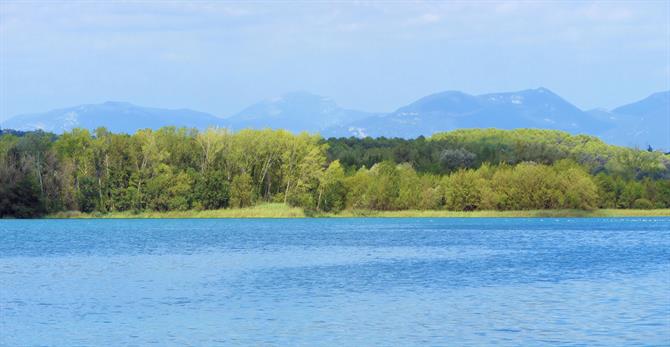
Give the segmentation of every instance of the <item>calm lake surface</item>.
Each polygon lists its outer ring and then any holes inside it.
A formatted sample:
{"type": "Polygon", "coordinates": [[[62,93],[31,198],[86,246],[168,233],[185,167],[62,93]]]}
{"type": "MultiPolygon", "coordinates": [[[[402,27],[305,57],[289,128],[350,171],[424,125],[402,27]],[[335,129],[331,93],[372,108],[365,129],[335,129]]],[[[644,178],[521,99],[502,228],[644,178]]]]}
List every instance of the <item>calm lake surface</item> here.
{"type": "Polygon", "coordinates": [[[597,346],[670,345],[670,218],[617,218],[609,219],[320,219],[252,220],[0,220],[0,345],[7,346],[262,345],[331,345],[348,346],[377,345],[582,345],[597,346]]]}

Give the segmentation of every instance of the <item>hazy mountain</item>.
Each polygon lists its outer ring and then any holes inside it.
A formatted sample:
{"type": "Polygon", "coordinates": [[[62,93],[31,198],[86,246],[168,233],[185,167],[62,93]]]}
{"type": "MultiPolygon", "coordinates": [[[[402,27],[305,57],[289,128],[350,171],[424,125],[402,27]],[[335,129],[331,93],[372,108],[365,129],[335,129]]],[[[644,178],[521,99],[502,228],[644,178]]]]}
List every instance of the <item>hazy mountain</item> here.
{"type": "Polygon", "coordinates": [[[621,106],[611,111],[610,116],[615,125],[614,129],[608,131],[603,134],[603,138],[608,141],[624,145],[644,147],[651,145],[656,148],[661,148],[665,150],[670,150],[670,91],[666,91],[653,94],[648,97],[636,102],[621,106]]]}
{"type": "Polygon", "coordinates": [[[278,128],[285,129],[295,132],[305,131],[312,132],[319,132],[327,128],[352,122],[372,116],[372,113],[344,109],[338,106],[332,99],[305,92],[292,92],[275,98],[264,100],[250,106],[238,113],[226,119],[234,130],[246,128],[278,128]]]}
{"type": "Polygon", "coordinates": [[[107,102],[100,104],[90,104],[54,110],[43,113],[21,115],[11,118],[3,123],[3,128],[22,130],[33,130],[40,129],[51,132],[60,133],[76,128],[94,129],[103,126],[114,132],[134,133],[138,129],[150,128],[155,129],[165,126],[177,126],[194,127],[200,129],[204,129],[210,126],[224,127],[228,124],[222,119],[206,113],[185,109],[172,110],[166,109],[143,107],[124,102],[107,102]]]}
{"type": "Polygon", "coordinates": [[[203,129],[209,126],[229,127],[235,130],[246,128],[281,128],[296,132],[304,131],[321,133],[324,137],[337,136],[380,136],[413,138],[421,135],[428,136],[436,132],[465,128],[540,128],[562,130],[577,134],[596,135],[613,144],[643,147],[650,145],[659,149],[670,150],[670,91],[654,94],[642,100],[616,108],[610,111],[602,109],[583,111],[546,88],[538,88],[514,92],[485,94],[476,96],[457,91],[448,91],[429,95],[387,114],[350,110],[339,107],[332,99],[304,92],[295,92],[259,102],[228,118],[219,118],[209,114],[186,109],[170,110],[143,107],[121,102],[107,102],[102,104],[77,106],[38,114],[16,116],[3,124],[3,128],[22,130],[42,129],[58,133],[77,127],[94,128],[104,126],[115,132],[132,132],[144,128],[157,128],[168,125],[193,127],[203,129]]]}
{"type": "Polygon", "coordinates": [[[546,88],[539,88],[510,93],[486,94],[479,97],[485,99],[486,106],[465,122],[467,127],[473,127],[480,122],[487,123],[494,127],[506,129],[525,127],[554,129],[567,131],[575,133],[590,133],[601,130],[609,125],[608,124],[586,113],[546,88]]]}
{"type": "Polygon", "coordinates": [[[563,130],[575,133],[594,133],[611,127],[610,123],[582,111],[544,87],[516,92],[488,94],[475,96],[455,91],[439,93],[422,98],[389,114],[368,118],[339,127],[330,131],[344,136],[362,134],[372,136],[403,137],[428,136],[435,132],[465,128],[487,128],[492,127],[504,129],[523,128],[542,128],[563,130]]]}

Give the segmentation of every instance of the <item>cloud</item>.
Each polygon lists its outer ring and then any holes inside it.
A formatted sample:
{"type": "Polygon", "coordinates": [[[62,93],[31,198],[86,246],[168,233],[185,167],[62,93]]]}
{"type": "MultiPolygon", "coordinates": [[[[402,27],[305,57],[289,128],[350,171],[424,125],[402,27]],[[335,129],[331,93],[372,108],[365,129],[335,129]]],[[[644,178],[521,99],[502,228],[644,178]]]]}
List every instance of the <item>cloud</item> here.
{"type": "Polygon", "coordinates": [[[151,82],[171,78],[196,100],[219,105],[201,107],[214,111],[248,98],[277,94],[296,88],[331,94],[341,100],[363,99],[361,91],[378,89],[377,100],[391,100],[387,104],[364,107],[371,109],[385,109],[398,104],[397,97],[416,96],[447,86],[451,88],[489,91],[509,86],[525,88],[527,83],[549,85],[551,78],[568,81],[570,76],[612,85],[618,76],[643,76],[629,86],[656,83],[655,75],[667,81],[667,62],[670,51],[668,40],[670,1],[572,1],[326,2],[265,2],[171,1],[21,2],[0,0],[0,33],[2,40],[3,78],[9,94],[1,101],[11,114],[29,111],[34,99],[51,97],[58,101],[69,92],[71,99],[80,100],[82,93],[99,93],[103,99],[116,98],[114,92],[143,95],[150,84],[157,100],[161,99],[161,88],[174,92],[168,83],[151,82]],[[99,84],[90,89],[92,77],[99,84]],[[175,72],[168,77],[163,71],[175,72]],[[219,96],[226,92],[228,100],[219,96]]]}
{"type": "Polygon", "coordinates": [[[594,3],[585,5],[576,11],[577,15],[590,20],[602,22],[625,22],[635,18],[635,12],[632,7],[624,6],[611,2],[609,3],[594,3]]]}
{"type": "Polygon", "coordinates": [[[412,17],[406,20],[405,24],[410,26],[414,25],[425,25],[435,23],[440,21],[442,17],[439,15],[435,13],[425,13],[418,16],[412,17]]]}
{"type": "Polygon", "coordinates": [[[346,23],[344,24],[339,24],[337,27],[338,30],[344,32],[355,32],[360,30],[364,26],[360,23],[346,23]]]}

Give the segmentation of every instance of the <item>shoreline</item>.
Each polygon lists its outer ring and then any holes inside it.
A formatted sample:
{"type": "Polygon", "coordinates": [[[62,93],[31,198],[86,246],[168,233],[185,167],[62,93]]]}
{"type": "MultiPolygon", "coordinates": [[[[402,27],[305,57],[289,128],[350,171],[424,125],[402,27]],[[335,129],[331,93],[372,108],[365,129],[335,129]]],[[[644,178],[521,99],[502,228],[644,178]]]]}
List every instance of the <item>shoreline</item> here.
{"type": "Polygon", "coordinates": [[[564,218],[593,218],[616,217],[670,217],[670,209],[608,209],[586,210],[527,210],[505,211],[488,210],[474,211],[422,210],[379,211],[375,210],[344,210],[337,213],[306,211],[301,208],[288,206],[281,204],[263,204],[252,207],[231,209],[205,210],[169,211],[164,212],[150,211],[136,212],[84,213],[76,211],[60,212],[42,217],[42,219],[175,219],[202,218],[219,218],[223,219],[236,218],[564,218]]]}

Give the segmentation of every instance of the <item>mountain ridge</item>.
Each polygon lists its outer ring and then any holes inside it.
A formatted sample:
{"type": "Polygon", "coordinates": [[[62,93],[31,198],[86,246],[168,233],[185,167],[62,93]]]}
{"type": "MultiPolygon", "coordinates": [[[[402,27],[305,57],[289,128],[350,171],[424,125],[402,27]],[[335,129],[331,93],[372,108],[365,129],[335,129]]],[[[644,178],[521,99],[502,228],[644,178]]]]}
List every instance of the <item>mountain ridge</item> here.
{"type": "Polygon", "coordinates": [[[302,91],[296,91],[283,94],[277,97],[262,100],[249,106],[237,113],[225,118],[231,125],[233,129],[252,128],[280,128],[298,132],[304,131],[313,132],[319,132],[330,126],[354,121],[374,115],[374,113],[346,109],[339,106],[330,98],[302,91]]]}
{"type": "Polygon", "coordinates": [[[113,132],[131,133],[144,128],[159,128],[163,126],[193,126],[197,128],[205,128],[211,126],[227,127],[227,123],[222,119],[207,113],[184,108],[176,109],[168,109],[139,106],[129,102],[117,101],[107,101],[99,104],[86,104],[56,109],[42,113],[23,114],[11,118],[3,122],[3,128],[19,130],[41,130],[60,133],[79,127],[86,128],[90,130],[100,127],[104,127],[113,132]]]}
{"type": "Polygon", "coordinates": [[[367,119],[326,131],[325,134],[343,135],[344,130],[353,129],[371,136],[414,137],[422,135],[428,136],[436,132],[465,128],[484,127],[492,127],[504,129],[510,129],[527,127],[544,128],[574,132],[594,133],[602,128],[609,128],[609,124],[586,113],[545,87],[512,92],[492,93],[473,95],[457,91],[449,91],[432,94],[400,108],[393,112],[377,117],[367,119]]]}
{"type": "Polygon", "coordinates": [[[86,104],[44,112],[15,116],[4,122],[3,127],[19,130],[32,130],[39,129],[59,133],[78,127],[93,129],[105,125],[110,131],[131,133],[142,128],[157,128],[170,125],[192,127],[202,129],[212,126],[229,128],[236,130],[247,128],[280,128],[295,132],[305,131],[320,134],[325,137],[414,137],[463,128],[498,128],[502,129],[531,128],[553,129],[598,136],[611,143],[630,146],[670,148],[670,90],[654,93],[645,98],[609,110],[603,109],[582,110],[547,88],[540,87],[516,91],[474,95],[455,90],[442,91],[425,96],[386,114],[347,109],[339,106],[333,99],[303,91],[295,91],[259,101],[228,117],[220,117],[186,108],[172,109],[139,106],[123,101],[109,101],[98,104],[86,104]]]}

